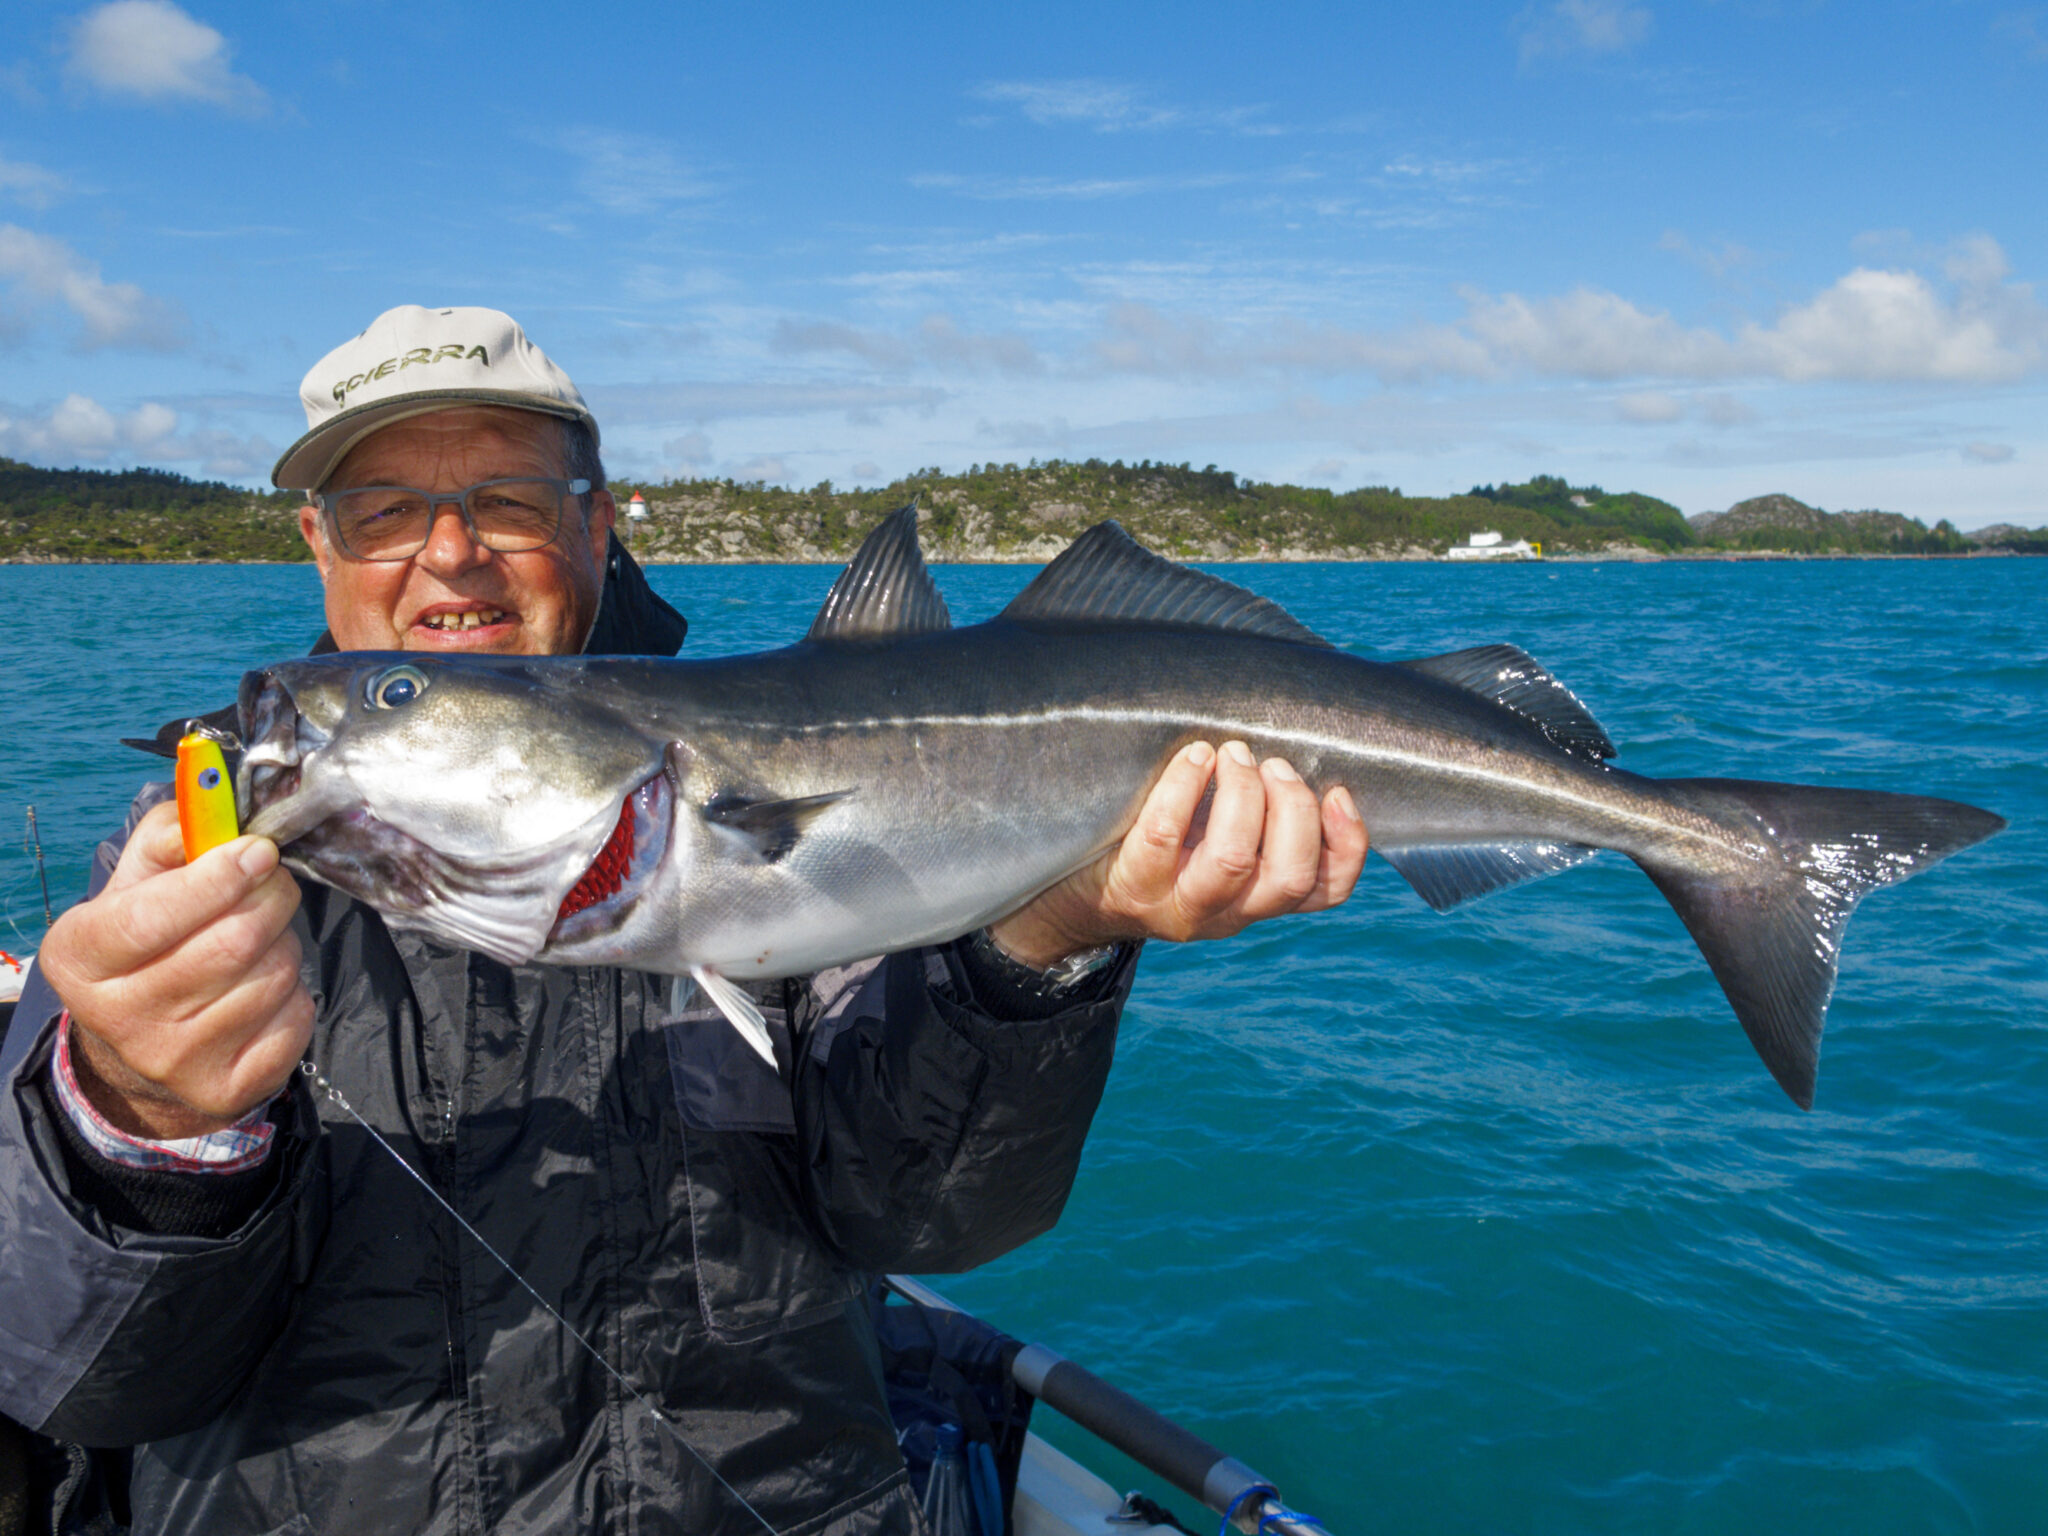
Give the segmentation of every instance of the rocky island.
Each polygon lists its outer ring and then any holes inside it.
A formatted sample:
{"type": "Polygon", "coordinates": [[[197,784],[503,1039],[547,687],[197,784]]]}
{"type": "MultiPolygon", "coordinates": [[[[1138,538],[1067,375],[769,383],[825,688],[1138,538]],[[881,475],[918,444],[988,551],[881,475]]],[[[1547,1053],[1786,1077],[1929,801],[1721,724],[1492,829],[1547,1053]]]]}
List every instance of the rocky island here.
{"type": "MultiPolygon", "coordinates": [[[[1445,497],[1413,497],[1386,486],[1344,491],[1245,480],[1215,467],[1089,460],[975,465],[957,474],[929,468],[879,487],[798,489],[724,479],[613,483],[622,509],[637,494],[645,515],[621,520],[620,533],[643,560],[655,563],[837,562],[883,515],[917,496],[928,554],[941,562],[1038,562],[1051,558],[1085,527],[1112,516],[1149,547],[1185,560],[1432,560],[1481,529],[1537,544],[1552,559],[1747,558],[2048,552],[2048,530],[2002,525],[1965,536],[1944,519],[1932,527],[1902,514],[1876,511],[1825,512],[1778,493],[1689,519],[1670,503],[1640,492],[1613,492],[1547,475],[1445,497]]],[[[307,558],[297,530],[298,496],[191,479],[162,470],[49,470],[0,458],[0,562],[300,561],[307,558]]]]}

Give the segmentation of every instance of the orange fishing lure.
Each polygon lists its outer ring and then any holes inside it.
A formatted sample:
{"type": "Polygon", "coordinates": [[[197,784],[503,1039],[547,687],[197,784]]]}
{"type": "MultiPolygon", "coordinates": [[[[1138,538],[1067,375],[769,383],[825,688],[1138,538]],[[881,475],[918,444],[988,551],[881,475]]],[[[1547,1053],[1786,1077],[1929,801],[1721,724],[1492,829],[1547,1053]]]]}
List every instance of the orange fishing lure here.
{"type": "Polygon", "coordinates": [[[194,731],[182,737],[178,743],[175,782],[178,812],[186,862],[191,863],[206,851],[234,839],[239,833],[233,781],[228,775],[221,747],[215,739],[194,731]]]}

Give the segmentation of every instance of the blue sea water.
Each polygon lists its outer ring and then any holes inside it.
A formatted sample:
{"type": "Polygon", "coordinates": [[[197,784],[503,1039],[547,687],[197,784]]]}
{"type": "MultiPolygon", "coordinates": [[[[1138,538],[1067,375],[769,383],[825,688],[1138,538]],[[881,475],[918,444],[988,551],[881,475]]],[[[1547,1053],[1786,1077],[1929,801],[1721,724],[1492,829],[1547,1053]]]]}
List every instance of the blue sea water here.
{"type": "MultiPolygon", "coordinates": [[[[2011,831],[1865,903],[1850,928],[1813,1112],[1794,1109],[1759,1065],[1680,924],[1640,873],[1619,857],[1438,917],[1376,861],[1347,909],[1145,957],[1084,1169],[1059,1228],[1003,1261],[940,1286],[1004,1327],[1091,1366],[1268,1474],[1337,1532],[2033,1532],[2048,1525],[2048,561],[1222,567],[1342,645],[1384,660],[1510,639],[1548,663],[1593,709],[1637,772],[1777,778],[1946,795],[2000,810],[2011,831]]],[[[302,650],[321,623],[310,569],[0,567],[0,807],[12,827],[36,804],[59,904],[80,894],[86,860],[149,768],[112,741],[228,699],[244,666],[302,650]]],[[[693,619],[688,655],[764,648],[799,635],[834,574],[824,568],[657,568],[652,580],[693,619]]],[[[12,832],[0,844],[0,947],[34,943],[42,923],[32,868],[12,832]]],[[[990,615],[1030,574],[1003,567],[939,571],[958,621],[990,615]]],[[[1040,1429],[1122,1486],[1160,1485],[1044,1413],[1040,1429]]]]}

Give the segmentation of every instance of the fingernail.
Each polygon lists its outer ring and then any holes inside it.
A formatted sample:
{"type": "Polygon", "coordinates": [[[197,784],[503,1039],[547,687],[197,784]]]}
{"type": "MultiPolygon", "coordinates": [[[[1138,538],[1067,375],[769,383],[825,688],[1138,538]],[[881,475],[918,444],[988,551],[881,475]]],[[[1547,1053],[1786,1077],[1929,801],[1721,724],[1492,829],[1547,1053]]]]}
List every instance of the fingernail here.
{"type": "Polygon", "coordinates": [[[1299,782],[1299,776],[1289,763],[1283,759],[1276,758],[1268,760],[1265,767],[1275,778],[1283,782],[1299,782]]]}
{"type": "Polygon", "coordinates": [[[1185,750],[1184,756],[1191,765],[1206,768],[1214,756],[1214,750],[1209,743],[1199,741],[1189,745],[1185,750]]]}
{"type": "Polygon", "coordinates": [[[1239,765],[1249,767],[1253,766],[1255,760],[1247,745],[1240,741],[1231,741],[1222,748],[1223,754],[1239,765]]]}
{"type": "Polygon", "coordinates": [[[247,877],[254,879],[262,877],[275,868],[278,862],[278,850],[276,844],[267,838],[257,837],[250,840],[237,856],[238,865],[247,877]]]}
{"type": "Polygon", "coordinates": [[[1352,821],[1363,821],[1348,790],[1341,786],[1332,791],[1331,802],[1343,816],[1352,821]]]}

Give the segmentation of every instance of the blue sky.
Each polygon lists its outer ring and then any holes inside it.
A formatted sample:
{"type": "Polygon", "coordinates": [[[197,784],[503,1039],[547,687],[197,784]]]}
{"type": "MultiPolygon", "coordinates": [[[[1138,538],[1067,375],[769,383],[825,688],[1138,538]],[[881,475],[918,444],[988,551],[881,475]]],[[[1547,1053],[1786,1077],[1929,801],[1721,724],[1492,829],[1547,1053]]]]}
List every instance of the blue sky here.
{"type": "Polygon", "coordinates": [[[1876,506],[1972,525],[2048,521],[2048,81],[2048,1],[1539,0],[1521,5],[554,6],[369,0],[118,0],[101,6],[13,0],[0,33],[0,452],[44,464],[148,464],[253,482],[301,429],[296,384],[315,359],[393,304],[490,304],[513,312],[598,408],[613,473],[870,483],[919,467],[1086,456],[1213,463],[1259,478],[1440,493],[1541,472],[1663,495],[1693,513],[1776,490],[1834,509],[1876,506]]]}

